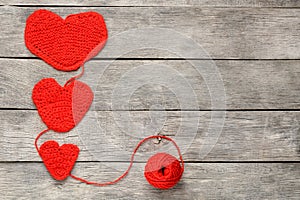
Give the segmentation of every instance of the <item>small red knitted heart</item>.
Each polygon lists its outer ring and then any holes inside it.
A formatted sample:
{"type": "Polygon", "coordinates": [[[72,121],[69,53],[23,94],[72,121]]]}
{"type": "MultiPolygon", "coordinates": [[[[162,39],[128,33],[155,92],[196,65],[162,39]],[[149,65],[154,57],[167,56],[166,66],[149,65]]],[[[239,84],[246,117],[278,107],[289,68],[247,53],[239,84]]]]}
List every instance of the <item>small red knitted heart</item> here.
{"type": "Polygon", "coordinates": [[[34,87],[32,94],[32,98],[38,110],[40,116],[49,129],[53,130],[57,132],[68,132],[78,124],[88,110],[92,102],[93,98],[93,93],[89,87],[89,86],[79,81],[75,80],[71,82],[63,87],[58,84],[53,78],[45,78],[38,82],[34,87]]]}
{"type": "Polygon", "coordinates": [[[102,16],[95,12],[88,12],[70,15],[65,20],[56,14],[47,10],[37,10],[27,18],[25,32],[25,42],[28,49],[34,54],[58,70],[69,71],[76,70],[88,60],[96,55],[103,48],[108,36],[105,22],[102,16]]]}
{"type": "Polygon", "coordinates": [[[77,159],[79,153],[79,149],[76,145],[72,144],[64,144],[61,146],[55,141],[50,140],[42,144],[39,150],[39,153],[47,169],[54,179],[59,180],[63,180],[67,178],[69,176],[72,169],[77,159]]]}

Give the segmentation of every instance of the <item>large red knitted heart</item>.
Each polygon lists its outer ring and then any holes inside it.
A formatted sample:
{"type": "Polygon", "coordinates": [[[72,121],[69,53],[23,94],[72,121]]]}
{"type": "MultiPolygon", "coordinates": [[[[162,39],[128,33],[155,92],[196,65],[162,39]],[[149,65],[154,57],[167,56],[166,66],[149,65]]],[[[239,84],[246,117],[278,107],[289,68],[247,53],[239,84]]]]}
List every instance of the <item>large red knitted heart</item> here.
{"type": "Polygon", "coordinates": [[[79,81],[75,80],[71,82],[63,87],[58,84],[53,78],[45,78],[36,84],[33,90],[32,95],[33,102],[34,102],[42,119],[49,129],[53,130],[57,132],[68,132],[78,124],[88,110],[92,102],[93,98],[93,93],[89,87],[89,86],[79,81]]]}
{"type": "Polygon", "coordinates": [[[61,146],[55,141],[50,140],[42,144],[39,150],[39,153],[47,169],[54,179],[59,180],[63,180],[65,179],[69,176],[72,169],[77,159],[79,153],[79,149],[76,145],[72,144],[65,144],[61,146]]]}
{"type": "Polygon", "coordinates": [[[108,36],[105,22],[102,16],[95,12],[88,12],[70,15],[65,20],[56,14],[47,10],[37,10],[27,18],[25,32],[25,42],[28,49],[34,54],[58,70],[69,71],[78,69],[81,66],[88,60],[96,55],[103,48],[108,36]]]}

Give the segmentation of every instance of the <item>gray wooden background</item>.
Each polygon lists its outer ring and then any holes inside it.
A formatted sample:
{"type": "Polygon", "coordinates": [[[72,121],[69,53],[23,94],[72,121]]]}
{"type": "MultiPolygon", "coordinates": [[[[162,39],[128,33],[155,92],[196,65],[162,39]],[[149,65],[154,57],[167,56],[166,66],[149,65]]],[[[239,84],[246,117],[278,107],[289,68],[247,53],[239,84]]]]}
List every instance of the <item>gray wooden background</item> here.
{"type": "MultiPolygon", "coordinates": [[[[300,199],[300,8],[300,0],[169,0],[113,0],[107,1],[101,0],[53,1],[31,0],[24,1],[12,0],[0,0],[0,42],[0,77],[1,81],[0,94],[0,190],[1,199],[245,199],[300,199]],[[143,177],[143,170],[146,160],[142,153],[137,156],[137,161],[127,178],[115,185],[106,187],[89,186],[69,178],[61,183],[51,178],[37,154],[33,145],[36,135],[46,127],[41,121],[31,99],[31,91],[36,82],[45,77],[55,77],[61,84],[79,71],[68,73],[56,71],[30,53],[25,47],[23,36],[26,18],[35,10],[40,8],[50,9],[64,17],[70,14],[91,10],[101,13],[106,21],[110,37],[127,30],[135,28],[158,27],[173,29],[201,44],[215,62],[222,77],[226,95],[226,107],[219,109],[227,111],[222,133],[211,151],[203,158],[198,157],[212,112],[209,94],[201,76],[189,70],[189,63],[180,57],[157,50],[144,50],[132,52],[115,61],[99,82],[94,103],[90,113],[96,113],[101,127],[109,134],[102,140],[97,132],[82,124],[90,124],[92,119],[87,116],[79,126],[67,134],[48,133],[40,140],[54,139],[62,143],[76,143],[82,151],[73,170],[73,174],[95,181],[107,181],[119,176],[128,165],[129,156],[121,156],[115,151],[118,146],[129,152],[140,138],[131,136],[115,123],[114,117],[116,113],[130,112],[132,127],[146,127],[149,122],[149,116],[157,116],[156,120],[160,123],[160,117],[167,115],[161,131],[172,137],[178,130],[179,124],[186,120],[183,128],[188,131],[195,128],[192,122],[199,117],[198,132],[190,147],[184,151],[186,170],[180,183],[170,190],[162,191],[152,188],[143,177]],[[175,96],[167,89],[155,86],[142,87],[132,97],[129,110],[114,110],[110,103],[111,91],[115,84],[125,72],[138,65],[155,63],[171,66],[185,74],[186,78],[198,86],[194,91],[199,100],[198,105],[185,108],[181,110],[175,96]],[[152,111],[151,106],[163,102],[166,108],[152,111]],[[90,141],[96,141],[96,144],[87,144],[80,135],[86,135],[90,141]],[[182,112],[188,116],[183,119],[182,112]],[[113,145],[106,145],[108,140],[113,145]]],[[[89,68],[100,69],[103,64],[111,59],[109,51],[101,54],[87,64],[89,68]]],[[[82,80],[92,82],[93,72],[88,69],[82,80]]],[[[132,134],[138,134],[140,128],[132,129],[132,134]]],[[[142,150],[146,151],[155,144],[149,144],[142,150]]],[[[116,48],[123,48],[124,43],[120,43],[116,48]]],[[[197,60],[204,58],[186,58],[197,60]]]]}

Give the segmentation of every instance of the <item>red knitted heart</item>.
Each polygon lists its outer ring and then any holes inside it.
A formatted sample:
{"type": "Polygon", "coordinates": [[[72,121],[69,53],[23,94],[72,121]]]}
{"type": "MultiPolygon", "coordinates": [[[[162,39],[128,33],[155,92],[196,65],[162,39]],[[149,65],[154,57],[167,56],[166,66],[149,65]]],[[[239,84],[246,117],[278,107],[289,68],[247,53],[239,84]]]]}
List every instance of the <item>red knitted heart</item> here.
{"type": "Polygon", "coordinates": [[[72,144],[65,144],[61,146],[55,141],[50,140],[42,144],[39,150],[39,153],[47,169],[54,179],[59,180],[63,180],[65,179],[69,176],[72,169],[77,159],[79,153],[79,149],[76,145],[72,144]]]}
{"type": "Polygon", "coordinates": [[[36,84],[33,90],[32,94],[32,98],[38,110],[39,114],[44,122],[48,127],[48,128],[57,132],[68,132],[78,124],[88,110],[92,102],[93,98],[93,93],[89,87],[89,86],[79,81],[75,80],[71,82],[63,87],[58,84],[53,78],[45,78],[36,84]]]}
{"type": "Polygon", "coordinates": [[[34,54],[58,70],[69,71],[76,70],[88,60],[96,55],[103,48],[108,36],[105,22],[102,16],[95,12],[88,12],[70,15],[65,20],[56,14],[47,10],[37,10],[27,18],[25,32],[25,42],[28,49],[34,54]]]}

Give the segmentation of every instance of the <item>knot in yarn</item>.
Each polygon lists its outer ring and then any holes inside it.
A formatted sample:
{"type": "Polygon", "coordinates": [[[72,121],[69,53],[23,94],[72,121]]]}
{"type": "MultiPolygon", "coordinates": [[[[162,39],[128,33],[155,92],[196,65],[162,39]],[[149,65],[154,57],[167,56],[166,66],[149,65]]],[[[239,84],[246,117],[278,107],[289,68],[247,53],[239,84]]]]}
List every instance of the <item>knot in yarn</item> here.
{"type": "Polygon", "coordinates": [[[147,180],[150,184],[156,188],[163,189],[168,189],[176,185],[179,180],[180,180],[184,170],[179,161],[173,156],[169,154],[163,153],[157,153],[149,159],[145,167],[144,175],[147,180]]]}

